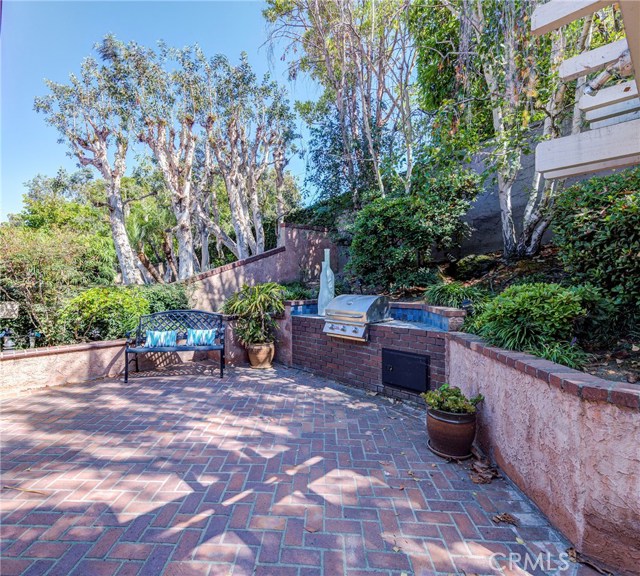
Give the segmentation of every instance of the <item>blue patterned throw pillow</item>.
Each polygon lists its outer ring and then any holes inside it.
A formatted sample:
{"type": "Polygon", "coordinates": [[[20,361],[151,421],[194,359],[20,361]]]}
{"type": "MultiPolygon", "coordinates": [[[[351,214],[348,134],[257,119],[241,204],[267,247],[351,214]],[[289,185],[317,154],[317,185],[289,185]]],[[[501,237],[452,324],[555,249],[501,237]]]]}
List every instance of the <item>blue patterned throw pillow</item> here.
{"type": "Polygon", "coordinates": [[[145,347],[171,347],[176,346],[177,336],[177,331],[154,331],[148,330],[146,332],[145,347]]]}
{"type": "Polygon", "coordinates": [[[217,329],[200,330],[192,329],[188,329],[187,334],[187,346],[209,346],[214,345],[217,333],[217,329]]]}

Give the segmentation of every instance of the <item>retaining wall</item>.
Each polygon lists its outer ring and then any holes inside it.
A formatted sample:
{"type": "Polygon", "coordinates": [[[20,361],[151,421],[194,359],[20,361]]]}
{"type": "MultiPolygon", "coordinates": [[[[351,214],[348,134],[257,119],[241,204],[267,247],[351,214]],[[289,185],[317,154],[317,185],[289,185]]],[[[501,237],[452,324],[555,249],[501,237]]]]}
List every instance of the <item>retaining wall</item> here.
{"type": "Polygon", "coordinates": [[[252,285],[267,282],[276,282],[283,283],[304,280],[308,281],[317,279],[321,270],[321,263],[324,257],[324,249],[331,248],[331,266],[335,273],[341,272],[345,260],[331,240],[326,229],[315,227],[296,226],[283,224],[280,231],[282,242],[281,246],[265,253],[232,263],[200,274],[191,278],[186,282],[194,289],[190,297],[192,308],[207,311],[218,311],[226,298],[239,290],[246,284],[252,285]]]}
{"type": "Polygon", "coordinates": [[[447,376],[450,383],[461,388],[467,395],[484,394],[485,400],[479,412],[478,442],[519,487],[533,500],[556,527],[561,530],[580,552],[627,574],[639,574],[640,560],[640,386],[607,381],[527,354],[511,352],[485,345],[475,336],[459,333],[448,335],[447,354],[447,376]]]}

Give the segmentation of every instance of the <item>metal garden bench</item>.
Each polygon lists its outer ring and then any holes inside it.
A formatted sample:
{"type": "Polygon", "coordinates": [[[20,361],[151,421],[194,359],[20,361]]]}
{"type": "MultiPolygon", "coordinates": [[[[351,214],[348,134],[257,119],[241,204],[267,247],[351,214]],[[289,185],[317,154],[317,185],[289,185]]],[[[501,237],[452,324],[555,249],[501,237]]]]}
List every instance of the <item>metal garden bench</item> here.
{"type": "Polygon", "coordinates": [[[124,383],[128,382],[129,370],[129,354],[135,355],[136,372],[139,372],[138,359],[139,354],[152,353],[190,351],[205,351],[220,350],[220,375],[222,379],[225,365],[225,328],[222,315],[196,310],[172,310],[141,316],[134,338],[131,337],[131,332],[127,333],[127,342],[125,350],[125,366],[124,383]],[[187,335],[190,330],[216,330],[215,343],[203,345],[187,344],[187,335]],[[147,345],[147,338],[148,332],[166,332],[169,331],[176,331],[176,344],[168,346],[164,345],[147,345]]]}

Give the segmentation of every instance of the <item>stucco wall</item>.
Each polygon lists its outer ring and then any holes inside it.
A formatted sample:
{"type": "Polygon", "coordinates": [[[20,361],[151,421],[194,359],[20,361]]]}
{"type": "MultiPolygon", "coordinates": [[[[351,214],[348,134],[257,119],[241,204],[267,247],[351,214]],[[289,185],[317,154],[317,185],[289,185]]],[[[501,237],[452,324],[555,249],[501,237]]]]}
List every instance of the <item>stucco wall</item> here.
{"type": "Polygon", "coordinates": [[[478,439],[482,447],[575,545],[578,551],[630,574],[639,574],[640,559],[640,387],[609,382],[525,354],[513,353],[486,346],[470,335],[450,335],[447,347],[448,381],[468,394],[482,393],[486,399],[480,410],[478,439]]]}
{"type": "Polygon", "coordinates": [[[25,393],[29,390],[52,386],[88,381],[108,376],[115,376],[124,370],[124,340],[111,341],[4,352],[0,353],[0,399],[25,393]]]}
{"type": "MultiPolygon", "coordinates": [[[[4,352],[0,352],[0,399],[17,396],[45,387],[84,382],[109,377],[116,377],[124,373],[124,350],[125,340],[114,340],[79,344],[4,352]]],[[[140,355],[139,364],[141,372],[192,361],[209,360],[215,363],[219,362],[219,351],[205,353],[184,352],[176,353],[152,353],[140,355]]],[[[227,366],[236,366],[248,363],[246,351],[237,340],[233,331],[233,321],[227,321],[225,336],[225,358],[227,366]]],[[[134,362],[130,360],[130,372],[134,375],[134,362]]]]}
{"type": "Polygon", "coordinates": [[[188,281],[193,289],[190,299],[193,308],[208,311],[218,311],[226,298],[247,284],[252,285],[265,282],[291,282],[303,279],[310,280],[319,278],[325,248],[332,248],[331,259],[332,269],[336,272],[340,271],[342,264],[338,251],[324,229],[289,225],[283,225],[281,231],[284,245],[260,255],[226,265],[195,276],[188,281]]]}

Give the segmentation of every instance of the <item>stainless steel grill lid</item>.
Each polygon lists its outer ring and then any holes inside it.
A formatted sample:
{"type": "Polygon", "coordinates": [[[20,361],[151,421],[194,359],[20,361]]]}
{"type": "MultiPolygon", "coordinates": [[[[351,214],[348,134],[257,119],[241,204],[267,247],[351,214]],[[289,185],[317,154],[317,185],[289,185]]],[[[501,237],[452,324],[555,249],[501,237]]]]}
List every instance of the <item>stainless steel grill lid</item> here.
{"type": "Polygon", "coordinates": [[[389,318],[389,305],[388,298],[381,296],[349,295],[342,295],[333,299],[328,305],[325,312],[325,326],[323,331],[329,335],[363,341],[367,340],[367,328],[370,323],[381,322],[389,318]]]}

